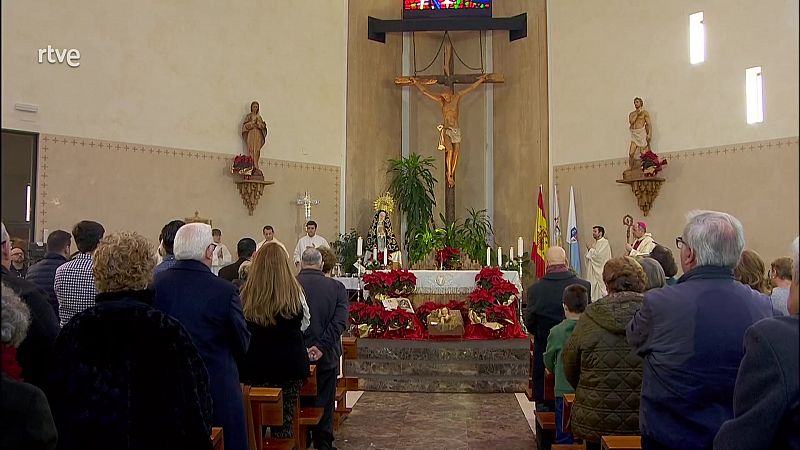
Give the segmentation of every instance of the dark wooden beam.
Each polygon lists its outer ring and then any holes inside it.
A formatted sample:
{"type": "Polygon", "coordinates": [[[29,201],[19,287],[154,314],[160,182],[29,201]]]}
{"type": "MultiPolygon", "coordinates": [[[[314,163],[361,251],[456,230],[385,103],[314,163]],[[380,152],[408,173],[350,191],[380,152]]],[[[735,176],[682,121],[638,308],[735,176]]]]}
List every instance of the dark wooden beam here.
{"type": "Polygon", "coordinates": [[[502,18],[480,17],[417,19],[385,20],[372,17],[368,17],[368,39],[378,42],[385,43],[386,33],[399,32],[432,31],[471,31],[494,30],[509,30],[509,40],[513,41],[527,36],[527,14],[524,13],[516,16],[502,18]]]}

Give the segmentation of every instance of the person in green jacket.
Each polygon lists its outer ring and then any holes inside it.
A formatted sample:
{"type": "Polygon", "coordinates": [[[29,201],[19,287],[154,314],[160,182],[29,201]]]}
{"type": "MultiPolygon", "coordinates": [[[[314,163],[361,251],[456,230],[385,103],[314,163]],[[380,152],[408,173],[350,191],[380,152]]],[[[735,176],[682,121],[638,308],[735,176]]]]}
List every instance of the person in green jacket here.
{"type": "Polygon", "coordinates": [[[572,284],[565,289],[562,299],[562,303],[566,319],[551,329],[547,341],[547,346],[544,355],[544,364],[555,376],[556,444],[573,444],[573,438],[572,433],[563,431],[563,416],[564,394],[575,392],[574,388],[569,384],[564,373],[564,367],[561,355],[565,343],[572,334],[578,320],[587,307],[589,294],[586,288],[579,284],[572,284]]]}

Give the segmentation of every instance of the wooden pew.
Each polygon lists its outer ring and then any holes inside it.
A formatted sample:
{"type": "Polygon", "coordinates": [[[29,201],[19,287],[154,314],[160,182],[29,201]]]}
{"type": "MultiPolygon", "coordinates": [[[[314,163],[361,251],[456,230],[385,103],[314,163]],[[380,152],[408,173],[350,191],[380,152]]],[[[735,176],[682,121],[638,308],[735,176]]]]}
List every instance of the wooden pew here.
{"type": "Polygon", "coordinates": [[[300,396],[305,397],[315,397],[317,394],[317,379],[316,375],[317,369],[316,365],[310,365],[310,373],[300,390],[300,396]]]}
{"type": "Polygon", "coordinates": [[[220,427],[212,427],[211,434],[211,439],[213,446],[213,450],[224,450],[224,446],[223,429],[220,427]]]}
{"type": "Polygon", "coordinates": [[[618,436],[601,436],[601,448],[604,450],[641,450],[641,436],[624,436],[620,435],[618,436]]]}
{"type": "MultiPolygon", "coordinates": [[[[307,438],[309,429],[319,424],[324,411],[323,408],[315,407],[300,407],[298,402],[295,411],[295,419],[294,423],[295,437],[295,442],[298,450],[305,450],[308,446],[307,438]]],[[[311,365],[309,375],[305,381],[300,391],[300,397],[316,397],[317,393],[317,369],[316,365],[311,365]]]]}
{"type": "Polygon", "coordinates": [[[563,411],[563,432],[570,432],[571,428],[570,429],[571,409],[574,404],[575,400],[575,394],[573,393],[571,394],[564,394],[563,411]]]}
{"type": "MultiPolygon", "coordinates": [[[[347,377],[346,368],[346,362],[342,368],[342,377],[337,380],[337,385],[335,399],[335,405],[333,425],[334,425],[334,432],[337,432],[341,424],[347,416],[351,413],[352,409],[347,407],[347,392],[350,390],[358,390],[358,378],[347,377]]],[[[358,358],[357,341],[357,337],[353,336],[343,336],[341,340],[343,360],[354,360],[358,358]]]]}
{"type": "Polygon", "coordinates": [[[243,399],[246,405],[245,409],[248,426],[248,438],[250,450],[261,450],[265,449],[288,450],[297,448],[293,439],[285,439],[273,438],[263,439],[263,426],[283,426],[283,400],[281,388],[270,388],[243,386],[243,399]]]}
{"type": "Polygon", "coordinates": [[[529,401],[534,401],[533,389],[534,369],[534,338],[529,335],[529,366],[528,383],[526,387],[525,392],[526,396],[529,401]]]}
{"type": "Polygon", "coordinates": [[[546,368],[545,367],[544,392],[544,401],[555,401],[555,375],[546,368]]]}

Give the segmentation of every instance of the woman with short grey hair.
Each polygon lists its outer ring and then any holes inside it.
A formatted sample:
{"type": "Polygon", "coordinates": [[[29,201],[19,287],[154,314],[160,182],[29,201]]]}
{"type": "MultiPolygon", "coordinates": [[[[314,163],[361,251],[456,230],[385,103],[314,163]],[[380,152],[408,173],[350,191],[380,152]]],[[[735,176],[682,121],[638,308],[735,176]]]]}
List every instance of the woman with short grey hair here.
{"type": "Polygon", "coordinates": [[[7,345],[17,348],[27,335],[27,331],[30,324],[30,315],[29,308],[24,304],[13,290],[5,285],[2,285],[2,339],[3,349],[4,353],[7,345]]]}
{"type": "Polygon", "coordinates": [[[25,339],[30,322],[30,313],[27,305],[23,303],[11,288],[2,284],[2,321],[0,326],[2,330],[2,403],[3,419],[0,423],[0,448],[19,449],[44,449],[51,450],[56,448],[58,437],[47,399],[42,391],[35,386],[24,382],[21,377],[21,370],[16,360],[16,347],[25,339]]]}
{"type": "Polygon", "coordinates": [[[638,257],[637,260],[646,274],[647,280],[645,287],[645,291],[666,286],[666,279],[664,271],[659,262],[652,258],[648,257],[638,257]]]}

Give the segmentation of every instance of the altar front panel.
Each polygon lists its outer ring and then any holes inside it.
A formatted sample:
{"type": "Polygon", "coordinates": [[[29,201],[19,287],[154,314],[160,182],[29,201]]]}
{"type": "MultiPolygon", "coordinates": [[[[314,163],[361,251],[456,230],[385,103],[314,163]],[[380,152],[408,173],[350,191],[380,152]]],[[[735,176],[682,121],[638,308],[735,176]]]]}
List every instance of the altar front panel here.
{"type": "MultiPolygon", "coordinates": [[[[453,300],[465,300],[476,288],[475,278],[480,271],[474,270],[448,271],[439,270],[411,270],[417,279],[414,293],[409,297],[415,308],[421,304],[432,301],[441,304],[446,304],[453,300]]],[[[503,271],[503,278],[514,284],[521,294],[522,288],[519,273],[515,271],[503,271]]],[[[359,279],[355,277],[336,277],[338,281],[342,282],[348,290],[359,290],[359,279]]],[[[369,292],[364,292],[366,297],[369,292]]]]}

